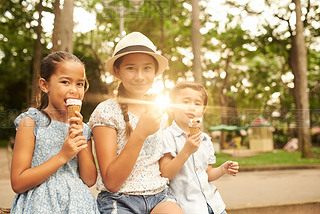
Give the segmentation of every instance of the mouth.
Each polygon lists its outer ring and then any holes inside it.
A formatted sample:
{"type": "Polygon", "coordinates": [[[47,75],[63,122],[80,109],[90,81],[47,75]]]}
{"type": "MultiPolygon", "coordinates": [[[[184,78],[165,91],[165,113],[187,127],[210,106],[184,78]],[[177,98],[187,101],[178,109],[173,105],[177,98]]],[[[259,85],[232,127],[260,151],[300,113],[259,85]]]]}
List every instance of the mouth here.
{"type": "Polygon", "coordinates": [[[70,99],[78,99],[79,101],[79,98],[75,98],[69,97],[70,98],[65,98],[64,101],[65,106],[67,106],[67,100],[70,99]]]}
{"type": "Polygon", "coordinates": [[[141,87],[139,88],[146,87],[146,84],[135,84],[132,86],[137,87],[141,87]]]}
{"type": "Polygon", "coordinates": [[[196,116],[194,114],[186,114],[188,118],[192,119],[196,116]]]}

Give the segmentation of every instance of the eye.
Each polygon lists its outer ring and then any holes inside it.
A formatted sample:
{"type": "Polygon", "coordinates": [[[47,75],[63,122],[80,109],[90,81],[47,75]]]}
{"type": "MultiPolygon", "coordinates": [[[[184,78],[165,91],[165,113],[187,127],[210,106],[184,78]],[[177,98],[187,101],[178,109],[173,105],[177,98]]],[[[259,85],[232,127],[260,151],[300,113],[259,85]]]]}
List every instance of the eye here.
{"type": "Polygon", "coordinates": [[[198,106],[202,106],[202,103],[200,102],[196,102],[195,105],[198,106]]]}
{"type": "Polygon", "coordinates": [[[126,68],[126,69],[131,71],[135,70],[135,67],[131,66],[127,67],[126,68]]]}
{"type": "Polygon", "coordinates": [[[65,80],[64,80],[62,81],[61,82],[61,83],[66,85],[70,84],[69,81],[65,80]]]}
{"type": "Polygon", "coordinates": [[[182,103],[185,104],[190,104],[189,100],[183,100],[182,103]]]}
{"type": "Polygon", "coordinates": [[[77,86],[84,87],[84,83],[82,82],[76,84],[79,85],[77,86]]]}

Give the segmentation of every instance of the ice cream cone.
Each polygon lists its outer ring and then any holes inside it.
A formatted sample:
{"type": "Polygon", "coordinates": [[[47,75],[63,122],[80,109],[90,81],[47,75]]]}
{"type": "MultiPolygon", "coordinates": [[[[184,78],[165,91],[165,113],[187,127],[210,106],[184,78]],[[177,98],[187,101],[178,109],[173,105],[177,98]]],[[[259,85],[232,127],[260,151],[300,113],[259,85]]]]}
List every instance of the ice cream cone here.
{"type": "Polygon", "coordinates": [[[194,118],[192,119],[191,119],[188,125],[189,129],[189,132],[190,136],[194,135],[200,132],[201,126],[200,128],[201,118],[194,118]]]}
{"type": "Polygon", "coordinates": [[[75,117],[76,115],[75,116],[75,111],[81,112],[79,111],[81,111],[81,107],[82,103],[81,100],[75,99],[68,99],[67,102],[67,106],[68,118],[75,117]]]}
{"type": "Polygon", "coordinates": [[[189,127],[190,136],[194,135],[200,132],[200,127],[189,127]]]}

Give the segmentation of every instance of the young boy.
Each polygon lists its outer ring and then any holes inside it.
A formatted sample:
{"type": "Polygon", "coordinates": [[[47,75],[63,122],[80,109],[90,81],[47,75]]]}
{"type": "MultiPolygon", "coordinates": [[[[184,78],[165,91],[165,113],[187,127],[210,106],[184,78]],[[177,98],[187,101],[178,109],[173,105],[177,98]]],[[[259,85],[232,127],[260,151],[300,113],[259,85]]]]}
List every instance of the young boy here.
{"type": "Polygon", "coordinates": [[[238,171],[239,167],[237,162],[228,161],[216,168],[210,166],[216,162],[212,143],[208,135],[202,132],[190,136],[188,125],[191,119],[202,118],[206,108],[208,100],[208,96],[204,87],[197,83],[184,81],[177,84],[170,92],[170,99],[173,104],[171,110],[174,120],[171,126],[164,131],[164,155],[160,160],[160,169],[162,176],[170,179],[170,187],[175,197],[185,213],[209,213],[220,214],[225,213],[225,205],[216,187],[211,182],[225,174],[236,175],[238,171]]]}

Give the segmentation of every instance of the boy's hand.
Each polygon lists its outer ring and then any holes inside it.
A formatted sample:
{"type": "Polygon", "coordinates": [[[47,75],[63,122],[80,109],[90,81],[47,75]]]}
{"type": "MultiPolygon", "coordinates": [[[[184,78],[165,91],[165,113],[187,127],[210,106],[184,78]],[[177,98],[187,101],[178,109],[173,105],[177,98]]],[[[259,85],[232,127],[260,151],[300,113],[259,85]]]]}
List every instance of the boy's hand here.
{"type": "Polygon", "coordinates": [[[225,163],[221,165],[222,169],[225,174],[230,174],[228,175],[236,176],[237,172],[238,174],[239,166],[238,162],[232,161],[226,161],[225,163]]]}
{"type": "Polygon", "coordinates": [[[186,137],[186,141],[184,146],[182,150],[189,155],[190,155],[197,151],[200,145],[201,141],[201,132],[200,132],[196,134],[191,136],[188,134],[186,137]]]}

